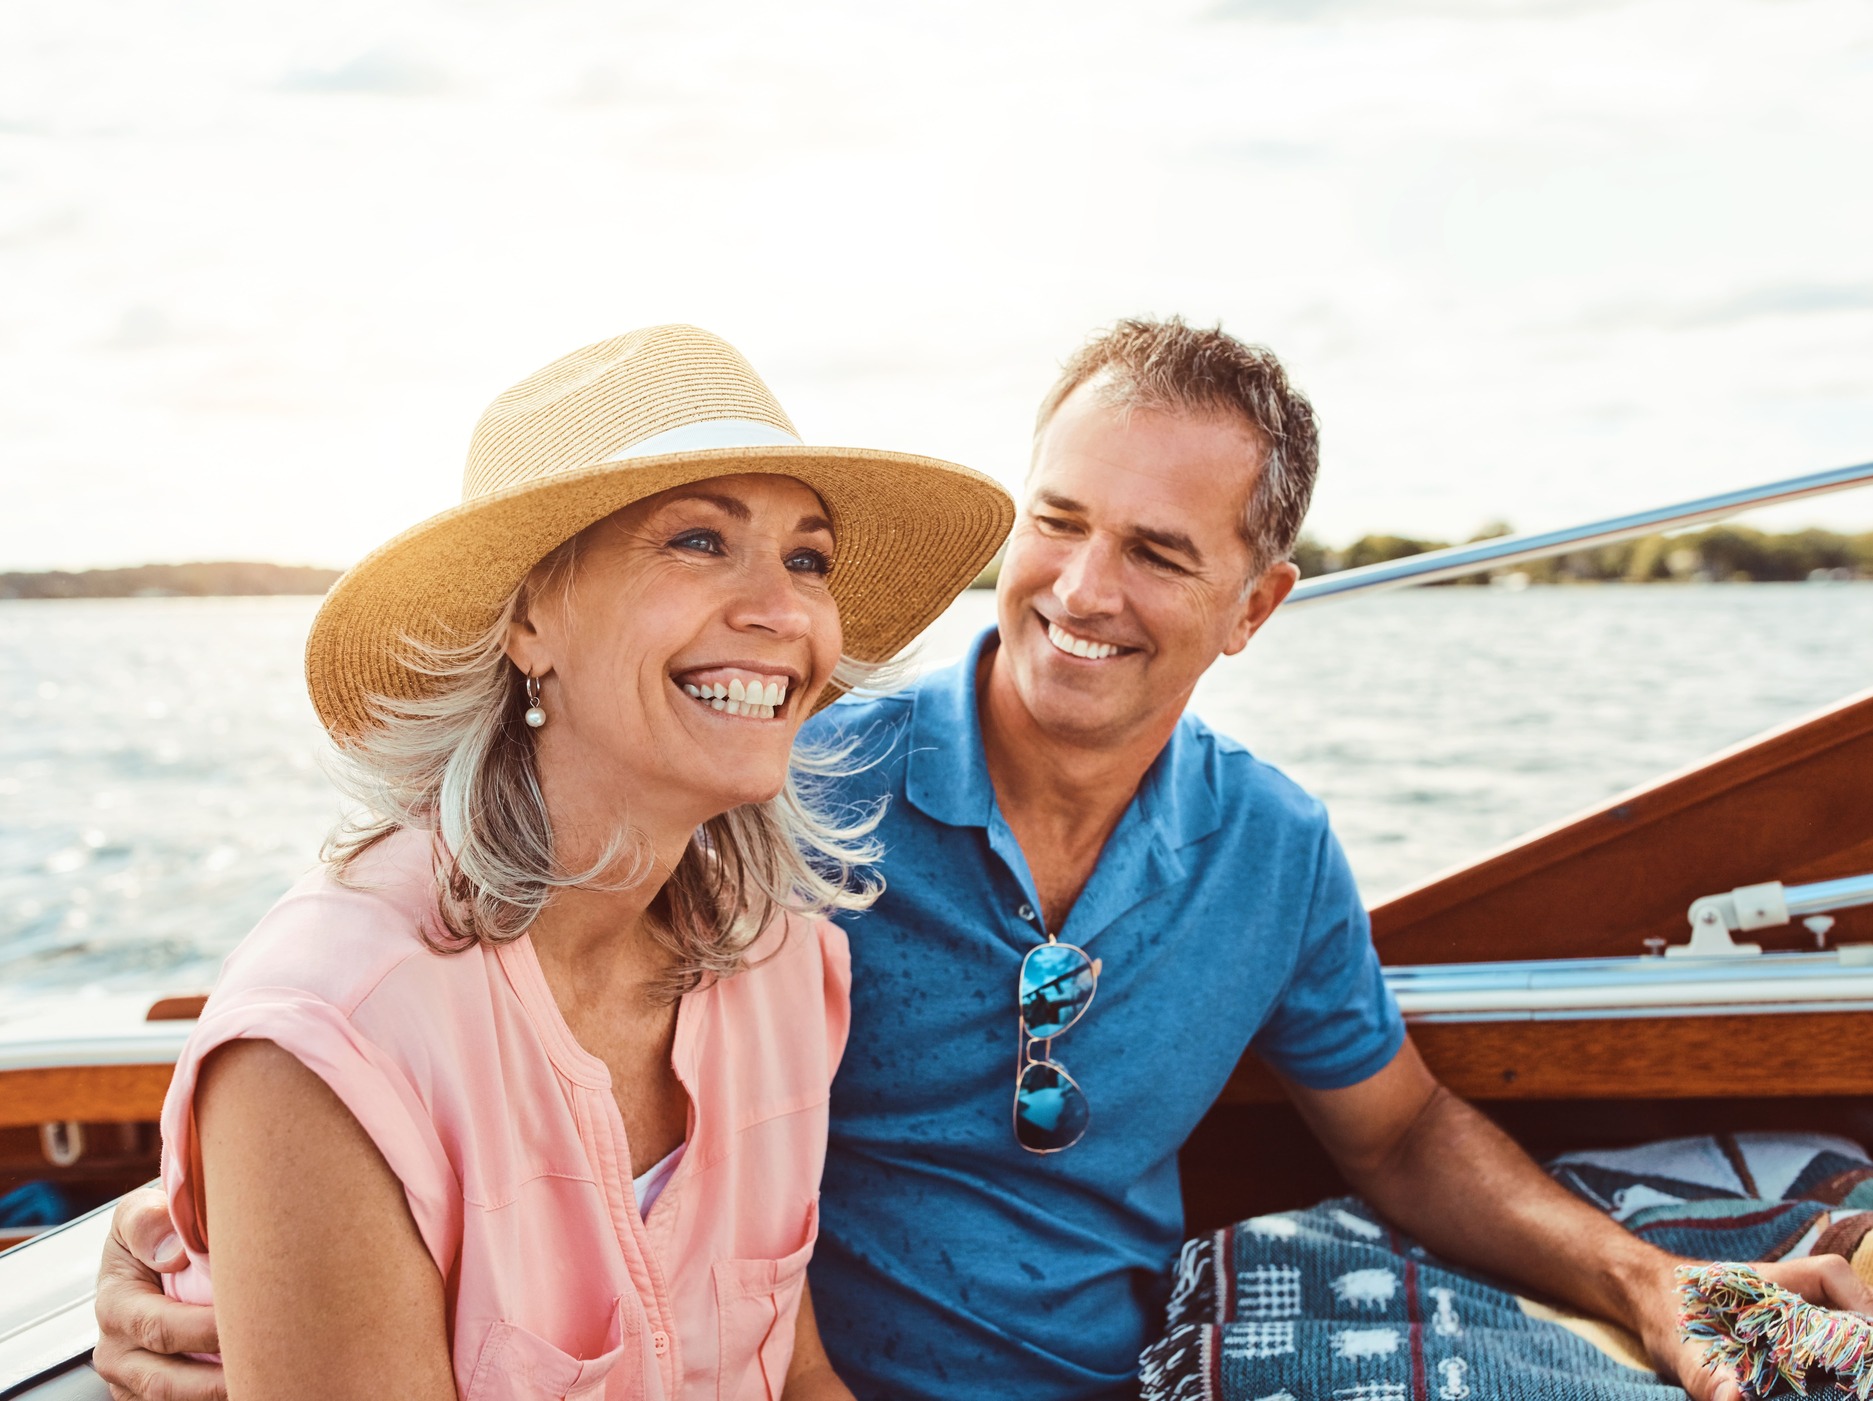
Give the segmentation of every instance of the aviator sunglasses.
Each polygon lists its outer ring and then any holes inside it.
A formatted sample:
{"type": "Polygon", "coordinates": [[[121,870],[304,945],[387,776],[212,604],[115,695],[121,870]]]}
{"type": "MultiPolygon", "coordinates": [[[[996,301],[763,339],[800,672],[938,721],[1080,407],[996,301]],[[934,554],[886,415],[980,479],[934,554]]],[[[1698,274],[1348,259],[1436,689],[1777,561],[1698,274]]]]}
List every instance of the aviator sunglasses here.
{"type": "Polygon", "coordinates": [[[1070,1148],[1085,1134],[1091,1113],[1085,1094],[1065,1069],[1051,1058],[1051,1042],[1083,1017],[1096,991],[1101,964],[1077,946],[1060,942],[1050,934],[1047,941],[1030,949],[1023,960],[1017,985],[1022,1036],[1013,1111],[1015,1137],[1024,1150],[1046,1154],[1070,1148]]]}

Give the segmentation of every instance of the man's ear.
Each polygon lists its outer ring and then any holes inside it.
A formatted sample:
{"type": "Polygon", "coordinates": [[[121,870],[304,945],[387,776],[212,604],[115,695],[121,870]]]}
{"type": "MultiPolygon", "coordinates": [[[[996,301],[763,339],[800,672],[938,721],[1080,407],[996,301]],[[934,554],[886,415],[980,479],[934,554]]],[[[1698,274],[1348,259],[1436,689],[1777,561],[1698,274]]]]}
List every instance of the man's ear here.
{"type": "Polygon", "coordinates": [[[1264,570],[1243,598],[1228,641],[1223,650],[1224,655],[1233,656],[1243,650],[1253,636],[1288,596],[1299,580],[1298,568],[1289,561],[1282,561],[1264,570]]]}

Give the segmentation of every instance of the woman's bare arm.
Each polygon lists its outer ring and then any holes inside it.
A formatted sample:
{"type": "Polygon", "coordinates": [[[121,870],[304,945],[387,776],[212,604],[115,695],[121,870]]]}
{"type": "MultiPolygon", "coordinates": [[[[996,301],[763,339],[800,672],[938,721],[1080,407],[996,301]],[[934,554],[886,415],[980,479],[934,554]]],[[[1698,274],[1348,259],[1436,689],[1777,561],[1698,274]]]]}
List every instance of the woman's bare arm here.
{"type": "Polygon", "coordinates": [[[400,1183],[359,1123],[326,1084],[288,1052],[270,1041],[243,1040],[219,1048],[204,1062],[195,1102],[217,1315],[229,1397],[316,1401],[393,1396],[420,1401],[451,1401],[456,1395],[448,1344],[442,1281],[416,1227],[400,1183]]]}

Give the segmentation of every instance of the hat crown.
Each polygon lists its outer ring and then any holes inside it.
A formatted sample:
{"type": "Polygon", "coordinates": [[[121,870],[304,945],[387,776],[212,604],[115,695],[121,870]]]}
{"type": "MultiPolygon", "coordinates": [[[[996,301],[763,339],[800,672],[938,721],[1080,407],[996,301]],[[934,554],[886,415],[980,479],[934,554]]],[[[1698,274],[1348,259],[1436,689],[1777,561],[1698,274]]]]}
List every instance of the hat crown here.
{"type": "Polygon", "coordinates": [[[698,424],[728,420],[764,425],[798,441],[792,422],[748,361],[729,344],[701,328],[679,324],[653,327],[583,347],[540,369],[498,396],[479,420],[471,441],[463,482],[464,503],[513,486],[531,483],[627,456],[635,446],[664,433],[698,424]]]}

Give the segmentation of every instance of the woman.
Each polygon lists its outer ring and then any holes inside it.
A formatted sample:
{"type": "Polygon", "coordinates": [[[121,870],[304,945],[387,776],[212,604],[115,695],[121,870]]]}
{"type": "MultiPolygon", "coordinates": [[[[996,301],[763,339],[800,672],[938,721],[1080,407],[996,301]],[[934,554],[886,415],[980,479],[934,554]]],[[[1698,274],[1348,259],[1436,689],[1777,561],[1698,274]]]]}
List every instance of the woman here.
{"type": "Polygon", "coordinates": [[[191,1265],[168,1283],[176,1298],[215,1302],[230,1396],[749,1398],[848,1396],[826,1365],[805,1293],[831,1077],[844,1043],[848,970],[843,936],[820,915],[864,904],[865,823],[840,828],[815,813],[794,777],[814,761],[790,752],[797,727],[833,684],[887,660],[961,589],[997,546],[1011,516],[1005,493],[968,469],[894,454],[803,447],[762,382],[731,348],[695,328],[665,326],[587,348],[550,365],[499,398],[476,428],[461,506],[397,537],[334,586],[307,644],[311,695],[374,819],[334,840],[327,865],[297,886],[232,955],[176,1073],[164,1111],[164,1188],[191,1265]],[[915,522],[893,508],[915,493],[915,522]]]}

